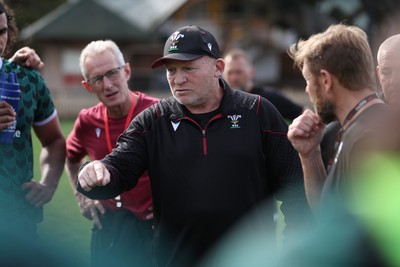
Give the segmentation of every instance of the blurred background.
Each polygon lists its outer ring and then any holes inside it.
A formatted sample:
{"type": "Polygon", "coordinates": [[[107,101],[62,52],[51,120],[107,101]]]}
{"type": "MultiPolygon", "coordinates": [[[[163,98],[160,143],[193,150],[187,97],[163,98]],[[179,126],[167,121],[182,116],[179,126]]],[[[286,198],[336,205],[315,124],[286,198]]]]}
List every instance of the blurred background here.
{"type": "Polygon", "coordinates": [[[17,23],[20,29],[20,45],[29,45],[39,53],[46,65],[41,72],[51,90],[61,118],[75,118],[80,109],[94,104],[98,100],[84,90],[80,83],[82,79],[79,69],[78,60],[81,49],[90,41],[98,39],[112,39],[117,42],[133,69],[133,76],[130,82],[131,89],[143,91],[156,96],[162,97],[170,95],[163,68],[153,70],[149,67],[152,61],[161,56],[165,40],[176,28],[189,24],[196,24],[208,30],[214,34],[223,52],[230,48],[239,47],[248,51],[254,60],[257,72],[255,84],[275,86],[301,104],[308,104],[304,91],[304,83],[300,73],[296,71],[286,53],[288,46],[301,38],[323,30],[332,23],[342,22],[359,26],[367,31],[374,56],[379,44],[388,36],[399,32],[400,16],[400,1],[392,0],[265,0],[124,0],[43,0],[38,1],[20,0],[13,0],[8,3],[15,10],[17,23]]]}
{"type": "MultiPolygon", "coordinates": [[[[294,43],[300,38],[307,38],[312,34],[322,31],[331,24],[340,22],[357,25],[367,32],[374,57],[380,43],[389,36],[400,32],[400,1],[394,0],[239,0],[45,0],[36,1],[27,0],[12,0],[6,1],[14,10],[17,24],[20,30],[20,39],[15,49],[28,45],[35,49],[46,65],[41,72],[50,89],[60,117],[64,135],[67,136],[79,111],[98,102],[97,98],[86,91],[81,85],[82,77],[78,65],[80,52],[89,41],[100,39],[112,39],[119,45],[126,59],[131,65],[133,73],[130,83],[130,88],[158,97],[165,97],[170,95],[163,68],[152,70],[149,65],[162,54],[165,39],[176,29],[187,24],[196,24],[212,32],[219,42],[222,53],[231,48],[243,48],[252,56],[256,67],[256,84],[274,86],[294,101],[303,105],[309,105],[308,98],[304,91],[305,85],[300,72],[296,71],[286,53],[288,46],[294,43]]],[[[63,251],[77,261],[73,266],[88,266],[89,259],[91,222],[87,220],[80,214],[65,172],[53,199],[45,208],[45,220],[40,226],[39,231],[42,238],[50,240],[54,250],[63,251]]],[[[40,143],[34,138],[36,166],[38,161],[40,143]]],[[[35,178],[41,177],[35,165],[35,178]]]]}

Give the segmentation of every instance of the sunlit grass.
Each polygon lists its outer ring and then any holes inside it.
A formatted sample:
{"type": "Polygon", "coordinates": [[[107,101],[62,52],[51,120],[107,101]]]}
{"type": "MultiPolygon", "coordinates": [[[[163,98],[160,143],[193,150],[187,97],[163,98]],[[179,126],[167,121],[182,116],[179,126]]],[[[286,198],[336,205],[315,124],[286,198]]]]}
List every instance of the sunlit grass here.
{"type": "MultiPolygon", "coordinates": [[[[45,205],[44,214],[44,220],[39,226],[39,234],[42,239],[46,241],[59,253],[70,256],[81,267],[89,266],[90,243],[91,227],[92,223],[81,215],[72,191],[67,175],[64,171],[55,194],[51,202],[45,205]]],[[[40,179],[39,162],[40,144],[35,135],[33,138],[34,154],[34,163],[35,179],[40,179]]],[[[66,138],[73,126],[73,121],[62,121],[61,124],[64,135],[66,138]]]]}

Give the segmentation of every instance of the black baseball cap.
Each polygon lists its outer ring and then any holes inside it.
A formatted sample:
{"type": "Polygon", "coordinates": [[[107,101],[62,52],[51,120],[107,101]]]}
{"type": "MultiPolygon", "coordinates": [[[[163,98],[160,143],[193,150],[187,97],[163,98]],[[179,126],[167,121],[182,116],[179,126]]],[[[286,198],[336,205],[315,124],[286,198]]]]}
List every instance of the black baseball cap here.
{"type": "Polygon", "coordinates": [[[152,63],[151,68],[155,68],[161,66],[165,64],[166,60],[171,59],[175,60],[188,61],[196,59],[201,57],[205,55],[215,58],[221,58],[219,47],[216,41],[214,36],[209,32],[195,25],[189,25],[180,28],[175,31],[167,40],[164,47],[164,51],[163,56],[152,63]]]}

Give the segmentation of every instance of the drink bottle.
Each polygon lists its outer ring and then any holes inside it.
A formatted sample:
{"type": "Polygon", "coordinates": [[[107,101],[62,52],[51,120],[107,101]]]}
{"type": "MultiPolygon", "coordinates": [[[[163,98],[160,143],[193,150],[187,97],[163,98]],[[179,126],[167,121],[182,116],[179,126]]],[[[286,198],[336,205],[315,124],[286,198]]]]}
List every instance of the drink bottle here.
{"type": "MultiPolygon", "coordinates": [[[[5,101],[12,105],[14,110],[18,115],[18,110],[20,98],[20,90],[18,82],[15,73],[9,73],[8,76],[3,72],[0,72],[0,101],[5,101]]],[[[16,119],[9,127],[4,129],[0,130],[0,144],[12,144],[13,142],[15,132],[17,123],[16,119]]]]}

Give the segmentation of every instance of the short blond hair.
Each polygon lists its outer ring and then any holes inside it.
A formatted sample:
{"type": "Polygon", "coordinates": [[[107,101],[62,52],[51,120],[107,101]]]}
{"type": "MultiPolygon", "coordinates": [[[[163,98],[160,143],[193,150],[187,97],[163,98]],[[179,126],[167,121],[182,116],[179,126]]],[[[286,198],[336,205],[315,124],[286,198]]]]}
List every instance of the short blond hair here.
{"type": "Polygon", "coordinates": [[[318,75],[323,68],[333,74],[344,87],[350,90],[360,90],[364,88],[375,89],[376,85],[374,63],[372,54],[366,33],[358,27],[341,24],[337,24],[331,26],[322,33],[314,34],[307,40],[301,40],[289,47],[288,54],[294,60],[294,64],[301,70],[306,62],[310,72],[314,75],[318,75]]]}

